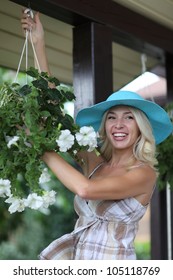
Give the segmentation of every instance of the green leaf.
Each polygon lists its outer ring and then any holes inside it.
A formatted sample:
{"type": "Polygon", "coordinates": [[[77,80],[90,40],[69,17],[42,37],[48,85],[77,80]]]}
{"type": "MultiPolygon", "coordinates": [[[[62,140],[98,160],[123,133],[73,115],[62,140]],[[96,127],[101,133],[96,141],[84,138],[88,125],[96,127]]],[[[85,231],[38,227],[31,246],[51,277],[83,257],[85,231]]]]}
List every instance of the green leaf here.
{"type": "Polygon", "coordinates": [[[46,90],[48,87],[48,81],[44,78],[40,77],[36,80],[32,81],[32,83],[34,86],[35,87],[39,89],[46,90]]]}
{"type": "Polygon", "coordinates": [[[41,111],[40,114],[42,117],[46,117],[46,118],[52,115],[50,113],[49,111],[41,111]]]}
{"type": "Polygon", "coordinates": [[[59,80],[57,78],[53,77],[49,77],[48,80],[49,82],[54,84],[55,86],[59,86],[60,84],[59,80]]]}
{"type": "Polygon", "coordinates": [[[38,69],[34,68],[35,67],[30,67],[26,72],[28,75],[34,78],[38,78],[39,76],[39,74],[38,69]]]}
{"type": "Polygon", "coordinates": [[[27,85],[25,85],[19,89],[19,95],[24,96],[31,93],[32,91],[32,90],[31,86],[27,85]]]}

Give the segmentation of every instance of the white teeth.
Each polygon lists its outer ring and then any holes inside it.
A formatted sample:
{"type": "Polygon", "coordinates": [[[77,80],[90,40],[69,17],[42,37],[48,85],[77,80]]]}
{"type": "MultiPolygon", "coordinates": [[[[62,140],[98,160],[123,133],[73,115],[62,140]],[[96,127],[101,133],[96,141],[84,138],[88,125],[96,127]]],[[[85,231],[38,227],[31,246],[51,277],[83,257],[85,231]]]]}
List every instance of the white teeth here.
{"type": "Polygon", "coordinates": [[[114,133],[114,136],[117,137],[123,137],[127,135],[124,133],[114,133]]]}

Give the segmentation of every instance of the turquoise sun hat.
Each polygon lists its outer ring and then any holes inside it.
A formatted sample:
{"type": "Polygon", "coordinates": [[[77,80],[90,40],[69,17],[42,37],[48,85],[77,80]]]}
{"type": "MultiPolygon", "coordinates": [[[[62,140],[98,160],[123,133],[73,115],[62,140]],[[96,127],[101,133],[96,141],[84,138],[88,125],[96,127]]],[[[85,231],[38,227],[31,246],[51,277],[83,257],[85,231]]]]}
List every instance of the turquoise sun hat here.
{"type": "Polygon", "coordinates": [[[173,131],[173,125],[166,111],[156,103],[149,101],[145,99],[136,93],[129,91],[117,91],[112,94],[104,101],[96,104],[90,107],[80,110],[76,118],[76,122],[80,127],[85,126],[92,126],[96,132],[98,131],[101,124],[102,118],[104,113],[109,109],[114,106],[121,105],[131,106],[136,108],[144,112],[148,119],[151,125],[155,139],[156,144],[158,144],[165,140],[173,131]]]}

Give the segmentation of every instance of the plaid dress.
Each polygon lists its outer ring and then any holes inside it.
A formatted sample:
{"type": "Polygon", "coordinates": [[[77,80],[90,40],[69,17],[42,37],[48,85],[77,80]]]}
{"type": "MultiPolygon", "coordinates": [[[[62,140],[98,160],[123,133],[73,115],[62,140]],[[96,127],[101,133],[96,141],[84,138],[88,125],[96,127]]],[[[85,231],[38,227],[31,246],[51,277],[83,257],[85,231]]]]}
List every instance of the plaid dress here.
{"type": "Polygon", "coordinates": [[[145,213],[147,208],[148,207],[141,204],[134,198],[129,198],[121,200],[91,200],[87,201],[76,195],[74,199],[74,208],[79,217],[77,221],[74,229],[71,233],[63,235],[63,236],[55,240],[43,250],[39,256],[40,259],[49,260],[135,260],[136,256],[133,243],[138,229],[138,223],[145,213]]]}

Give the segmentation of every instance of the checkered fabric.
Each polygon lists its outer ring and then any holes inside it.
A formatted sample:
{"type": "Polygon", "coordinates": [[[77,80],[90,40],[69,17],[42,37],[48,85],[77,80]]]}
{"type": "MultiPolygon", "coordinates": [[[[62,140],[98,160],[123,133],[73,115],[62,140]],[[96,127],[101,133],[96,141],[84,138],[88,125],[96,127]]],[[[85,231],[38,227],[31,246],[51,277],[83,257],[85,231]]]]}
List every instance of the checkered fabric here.
{"type": "Polygon", "coordinates": [[[113,201],[106,201],[94,200],[87,201],[75,195],[74,204],[75,210],[79,217],[75,226],[74,231],[55,240],[42,251],[39,257],[40,259],[49,260],[132,260],[136,259],[136,256],[133,243],[135,237],[138,229],[138,221],[142,218],[146,211],[147,207],[142,205],[134,198],[128,198],[123,200],[113,201]]]}

